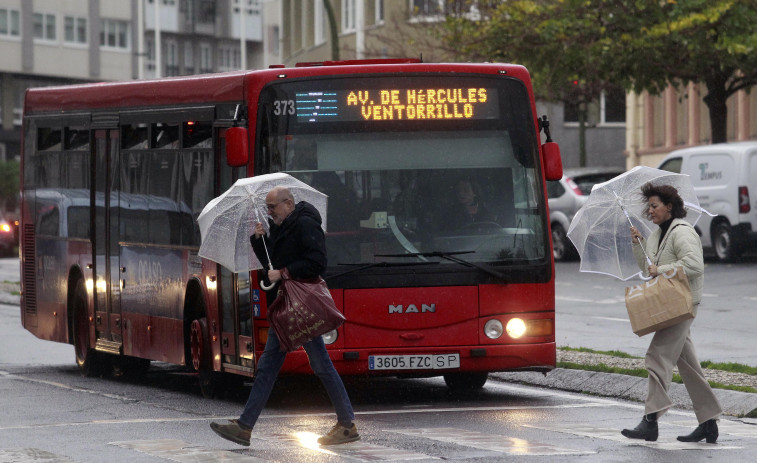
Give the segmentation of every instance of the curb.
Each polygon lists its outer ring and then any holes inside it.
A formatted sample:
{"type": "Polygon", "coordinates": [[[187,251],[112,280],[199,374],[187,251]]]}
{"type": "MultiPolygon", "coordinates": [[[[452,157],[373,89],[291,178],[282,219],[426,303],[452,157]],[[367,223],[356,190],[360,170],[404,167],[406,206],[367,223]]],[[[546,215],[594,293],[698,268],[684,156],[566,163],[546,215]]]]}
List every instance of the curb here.
{"type": "MultiPolygon", "coordinates": [[[[534,372],[502,372],[490,374],[490,378],[504,382],[511,382],[567,391],[593,394],[601,396],[644,402],[647,394],[647,378],[643,378],[619,374],[557,368],[545,375],[534,372]]],[[[713,388],[713,390],[723,409],[723,414],[741,417],[757,409],[757,394],[713,388]]],[[[669,393],[675,407],[693,410],[693,406],[684,385],[677,383],[671,383],[669,393]]]]}

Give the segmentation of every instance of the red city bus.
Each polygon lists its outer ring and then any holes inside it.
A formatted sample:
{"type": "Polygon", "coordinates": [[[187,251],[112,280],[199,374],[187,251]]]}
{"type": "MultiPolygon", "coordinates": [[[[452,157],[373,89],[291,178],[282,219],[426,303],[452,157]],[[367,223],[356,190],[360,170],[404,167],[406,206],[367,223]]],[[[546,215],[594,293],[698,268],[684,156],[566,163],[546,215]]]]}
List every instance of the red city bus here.
{"type": "MultiPolygon", "coordinates": [[[[293,67],[152,80],[29,89],[26,94],[23,123],[21,235],[20,240],[22,282],[21,317],[23,326],[41,339],[74,344],[78,365],[86,375],[117,365],[142,371],[153,360],[181,365],[198,374],[203,393],[211,395],[217,380],[230,374],[252,377],[267,337],[266,307],[270,296],[260,289],[256,272],[238,274],[198,256],[200,234],[196,219],[203,207],[241,177],[284,171],[329,194],[326,281],[347,323],[324,337],[336,368],[343,375],[443,376],[452,389],[482,387],[489,372],[512,370],[547,371],[555,367],[554,280],[545,180],[561,178],[562,168],[557,144],[539,142],[543,121],[536,117],[530,77],[525,67],[502,64],[430,64],[410,59],[305,63],[293,67]]],[[[287,356],[284,373],[311,373],[303,349],[287,356]]]]}

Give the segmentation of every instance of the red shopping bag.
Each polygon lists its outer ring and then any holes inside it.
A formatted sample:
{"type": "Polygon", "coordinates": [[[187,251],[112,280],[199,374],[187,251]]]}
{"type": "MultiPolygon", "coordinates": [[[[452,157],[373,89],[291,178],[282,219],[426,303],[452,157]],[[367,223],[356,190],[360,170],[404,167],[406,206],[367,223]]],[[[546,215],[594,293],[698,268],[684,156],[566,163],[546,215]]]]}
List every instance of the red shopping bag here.
{"type": "Polygon", "coordinates": [[[276,299],[269,308],[267,317],[280,342],[281,351],[288,352],[293,351],[314,338],[337,328],[343,324],[345,317],[336,307],[325,281],[320,277],[304,280],[293,280],[285,268],[282,272],[282,280],[276,299]]]}

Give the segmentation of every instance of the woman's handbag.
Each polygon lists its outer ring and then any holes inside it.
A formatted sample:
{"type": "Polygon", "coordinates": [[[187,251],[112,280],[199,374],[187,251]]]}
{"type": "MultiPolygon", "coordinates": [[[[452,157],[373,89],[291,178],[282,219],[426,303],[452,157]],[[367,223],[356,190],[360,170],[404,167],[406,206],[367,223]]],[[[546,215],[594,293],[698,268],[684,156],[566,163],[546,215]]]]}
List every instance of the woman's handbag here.
{"type": "Polygon", "coordinates": [[[626,288],[625,293],[626,305],[633,332],[640,336],[671,326],[694,317],[690,286],[683,267],[679,266],[668,272],[661,274],[654,278],[641,284],[626,288]]]}
{"type": "Polygon", "coordinates": [[[337,308],[325,282],[321,277],[304,280],[292,280],[287,270],[282,269],[282,281],[276,299],[268,310],[267,318],[274,330],[280,342],[281,351],[288,352],[293,351],[314,338],[337,328],[343,324],[345,317],[337,308]]]}

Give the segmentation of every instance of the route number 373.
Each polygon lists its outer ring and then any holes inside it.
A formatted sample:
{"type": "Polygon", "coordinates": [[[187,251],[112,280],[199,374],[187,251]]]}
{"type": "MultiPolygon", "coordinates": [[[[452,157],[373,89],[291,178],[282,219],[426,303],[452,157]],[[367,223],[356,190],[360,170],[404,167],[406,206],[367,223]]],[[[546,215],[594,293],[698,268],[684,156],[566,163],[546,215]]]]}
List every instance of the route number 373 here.
{"type": "Polygon", "coordinates": [[[295,100],[275,100],[273,113],[275,116],[294,115],[295,113],[295,100]]]}

